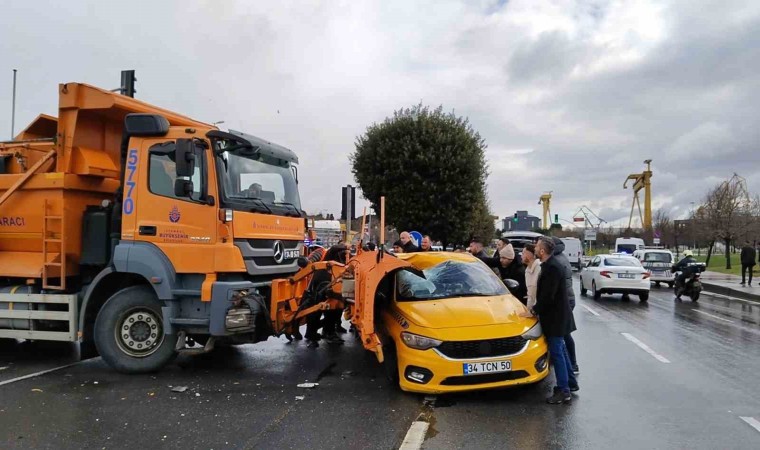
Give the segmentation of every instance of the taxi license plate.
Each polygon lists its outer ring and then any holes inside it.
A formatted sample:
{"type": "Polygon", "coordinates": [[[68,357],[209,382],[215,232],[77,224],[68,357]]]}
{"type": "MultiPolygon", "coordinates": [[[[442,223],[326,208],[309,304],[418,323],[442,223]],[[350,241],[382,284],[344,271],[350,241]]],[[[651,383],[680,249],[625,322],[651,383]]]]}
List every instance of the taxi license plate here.
{"type": "Polygon", "coordinates": [[[618,278],[625,279],[633,279],[635,278],[635,274],[618,274],[618,278]]]}
{"type": "Polygon", "coordinates": [[[506,372],[511,371],[511,361],[507,360],[505,361],[483,362],[463,363],[463,375],[474,375],[492,373],[506,372]]]}

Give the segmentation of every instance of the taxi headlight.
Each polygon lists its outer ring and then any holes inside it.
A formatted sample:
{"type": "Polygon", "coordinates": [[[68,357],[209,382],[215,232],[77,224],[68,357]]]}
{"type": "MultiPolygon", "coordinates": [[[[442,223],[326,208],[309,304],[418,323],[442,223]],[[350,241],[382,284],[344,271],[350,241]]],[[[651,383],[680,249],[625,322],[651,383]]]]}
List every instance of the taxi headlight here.
{"type": "Polygon", "coordinates": [[[536,322],[536,324],[526,332],[521,335],[522,338],[528,340],[538,340],[543,334],[540,322],[536,322]]]}
{"type": "Polygon", "coordinates": [[[425,350],[439,346],[442,342],[442,341],[406,332],[401,332],[401,338],[405,345],[411,348],[421,350],[425,350]]]}

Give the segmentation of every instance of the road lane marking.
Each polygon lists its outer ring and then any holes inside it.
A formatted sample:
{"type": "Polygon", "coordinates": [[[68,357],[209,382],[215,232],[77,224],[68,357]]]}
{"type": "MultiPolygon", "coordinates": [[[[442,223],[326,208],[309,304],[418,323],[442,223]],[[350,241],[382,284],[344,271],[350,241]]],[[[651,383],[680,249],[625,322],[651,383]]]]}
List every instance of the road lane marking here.
{"type": "Polygon", "coordinates": [[[663,363],[671,363],[668,359],[661,355],[655,352],[655,351],[632,335],[628,333],[621,333],[624,337],[638,346],[659,361],[663,363]]]}
{"type": "Polygon", "coordinates": [[[600,316],[600,314],[596,311],[593,309],[589,307],[584,304],[580,303],[580,305],[591,313],[596,316],[600,316]]]}
{"type": "Polygon", "coordinates": [[[760,421],[757,420],[753,417],[740,417],[742,420],[751,426],[760,433],[760,421]]]}
{"type": "Polygon", "coordinates": [[[693,311],[698,313],[703,314],[716,319],[730,323],[734,323],[734,321],[720,317],[721,316],[714,315],[701,310],[693,309],[693,311]]]}
{"type": "Polygon", "coordinates": [[[421,448],[429,427],[429,423],[424,421],[414,421],[412,424],[398,450],[417,450],[421,448]]]}
{"type": "Polygon", "coordinates": [[[11,379],[0,382],[0,386],[1,386],[39,376],[56,371],[70,367],[82,363],[78,362],[38,372],[11,379]]]}

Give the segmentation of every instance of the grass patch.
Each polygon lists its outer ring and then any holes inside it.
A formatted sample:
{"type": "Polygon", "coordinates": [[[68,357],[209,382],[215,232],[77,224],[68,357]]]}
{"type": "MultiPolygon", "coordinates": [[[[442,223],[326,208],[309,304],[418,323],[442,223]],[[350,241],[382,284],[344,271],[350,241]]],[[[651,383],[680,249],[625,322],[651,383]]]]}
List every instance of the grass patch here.
{"type": "MultiPolygon", "coordinates": [[[[731,274],[741,276],[741,266],[739,253],[733,253],[730,258],[732,269],[726,269],[726,259],[725,254],[715,254],[711,255],[710,262],[707,268],[707,270],[720,273],[731,274]]],[[[695,259],[700,262],[706,262],[706,253],[699,255],[695,255],[695,259]]]]}

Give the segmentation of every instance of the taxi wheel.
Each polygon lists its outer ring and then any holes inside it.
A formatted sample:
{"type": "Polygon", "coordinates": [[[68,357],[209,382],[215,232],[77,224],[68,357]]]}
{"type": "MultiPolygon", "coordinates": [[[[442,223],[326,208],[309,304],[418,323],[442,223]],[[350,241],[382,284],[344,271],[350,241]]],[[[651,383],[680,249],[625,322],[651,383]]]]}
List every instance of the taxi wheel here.
{"type": "Polygon", "coordinates": [[[398,362],[395,345],[392,343],[384,347],[384,358],[383,367],[387,379],[390,384],[394,386],[398,386],[400,381],[399,377],[398,362]]]}

